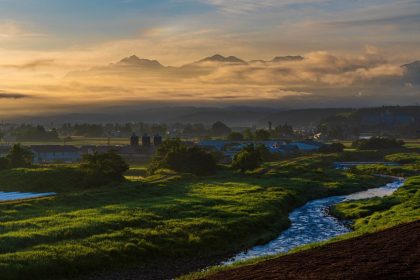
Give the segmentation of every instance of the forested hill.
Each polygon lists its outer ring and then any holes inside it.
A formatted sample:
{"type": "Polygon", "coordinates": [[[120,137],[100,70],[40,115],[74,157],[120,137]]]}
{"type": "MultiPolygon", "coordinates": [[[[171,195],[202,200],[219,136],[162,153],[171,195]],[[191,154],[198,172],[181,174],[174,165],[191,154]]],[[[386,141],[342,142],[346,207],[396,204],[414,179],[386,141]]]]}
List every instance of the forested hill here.
{"type": "Polygon", "coordinates": [[[406,106],[402,107],[398,106],[392,107],[384,107],[359,109],[348,113],[339,113],[328,117],[322,120],[320,124],[320,127],[331,130],[331,129],[340,130],[338,134],[343,133],[350,133],[377,132],[381,132],[386,134],[390,134],[394,133],[400,137],[405,136],[415,136],[420,134],[420,106],[406,106]]]}

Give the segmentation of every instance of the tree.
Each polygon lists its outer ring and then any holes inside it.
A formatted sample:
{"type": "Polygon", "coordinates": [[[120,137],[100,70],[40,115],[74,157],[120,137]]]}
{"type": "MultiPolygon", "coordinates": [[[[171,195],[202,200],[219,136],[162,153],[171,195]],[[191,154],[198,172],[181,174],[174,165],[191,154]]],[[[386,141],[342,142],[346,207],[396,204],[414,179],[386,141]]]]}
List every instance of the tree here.
{"type": "Polygon", "coordinates": [[[56,130],[54,129],[47,131],[44,126],[39,125],[35,127],[36,126],[22,124],[18,127],[14,129],[12,133],[16,138],[19,141],[55,141],[59,140],[58,134],[56,130]]]}
{"type": "Polygon", "coordinates": [[[262,161],[260,151],[253,146],[255,145],[249,145],[241,150],[240,152],[236,154],[234,158],[231,166],[235,169],[239,169],[242,173],[248,170],[253,170],[257,168],[261,165],[262,161]]]}
{"type": "Polygon", "coordinates": [[[262,162],[269,162],[273,160],[274,158],[274,156],[273,155],[265,145],[260,144],[256,146],[256,150],[259,152],[260,156],[262,162]]]}
{"type": "Polygon", "coordinates": [[[241,141],[245,138],[244,137],[241,133],[237,132],[233,132],[228,135],[227,140],[232,141],[241,141]]]}
{"type": "Polygon", "coordinates": [[[97,153],[90,155],[85,155],[82,160],[81,169],[83,171],[92,179],[93,179],[95,183],[100,184],[106,183],[110,181],[120,181],[124,178],[123,174],[129,169],[129,165],[117,154],[113,152],[106,153],[101,154],[97,153]]]}
{"type": "Polygon", "coordinates": [[[270,138],[270,132],[266,130],[262,129],[258,130],[255,133],[254,139],[257,141],[262,141],[271,139],[270,138]]]}
{"type": "Polygon", "coordinates": [[[219,121],[215,123],[214,123],[212,127],[212,134],[215,136],[225,136],[230,134],[231,133],[231,129],[225,124],[219,121]]]}
{"type": "Polygon", "coordinates": [[[250,129],[246,129],[243,134],[244,135],[244,139],[247,140],[253,140],[254,138],[254,136],[251,130],[250,129]]]}
{"type": "Polygon", "coordinates": [[[8,164],[10,168],[20,168],[27,167],[31,166],[33,159],[33,153],[27,148],[23,147],[19,144],[15,144],[12,148],[8,155],[6,157],[8,164]]]}
{"type": "Polygon", "coordinates": [[[199,176],[212,174],[216,171],[217,163],[216,159],[213,154],[204,150],[198,146],[188,147],[178,139],[168,139],[163,142],[156,152],[149,166],[148,171],[149,174],[154,174],[158,169],[167,168],[178,172],[191,173],[199,176]]]}
{"type": "Polygon", "coordinates": [[[173,151],[168,154],[165,159],[165,164],[171,169],[178,172],[190,173],[201,176],[213,174],[216,169],[216,160],[211,153],[204,150],[197,146],[187,148],[184,150],[173,151]]]}
{"type": "Polygon", "coordinates": [[[275,128],[275,135],[278,137],[289,137],[294,135],[294,131],[292,126],[291,126],[286,123],[284,125],[280,125],[275,128]]]}

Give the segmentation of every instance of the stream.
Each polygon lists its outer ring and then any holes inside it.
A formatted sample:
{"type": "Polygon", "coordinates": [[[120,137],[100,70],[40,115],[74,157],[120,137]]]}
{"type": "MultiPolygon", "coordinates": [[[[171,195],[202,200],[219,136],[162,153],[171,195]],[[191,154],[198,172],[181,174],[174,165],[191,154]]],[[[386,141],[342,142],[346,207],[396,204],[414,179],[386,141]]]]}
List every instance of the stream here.
{"type": "Polygon", "coordinates": [[[397,179],[397,180],[382,187],[367,190],[344,196],[335,196],[311,201],[290,213],[289,218],[291,222],[291,226],[280,234],[277,238],[264,245],[254,247],[249,250],[240,253],[234,257],[222,263],[224,265],[259,257],[278,254],[287,252],[295,248],[306,244],[328,240],[336,236],[344,234],[352,231],[346,222],[333,217],[328,214],[328,210],[332,205],[351,200],[365,199],[375,197],[382,197],[390,195],[405,183],[403,179],[397,179]]]}

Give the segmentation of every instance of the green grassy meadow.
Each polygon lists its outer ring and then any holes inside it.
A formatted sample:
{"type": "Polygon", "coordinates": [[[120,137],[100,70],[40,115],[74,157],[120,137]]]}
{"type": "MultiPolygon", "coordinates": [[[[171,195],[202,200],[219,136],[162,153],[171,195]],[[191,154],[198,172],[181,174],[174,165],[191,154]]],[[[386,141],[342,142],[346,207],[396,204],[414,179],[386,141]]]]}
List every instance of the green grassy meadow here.
{"type": "MultiPolygon", "coordinates": [[[[398,190],[393,195],[386,197],[352,201],[341,203],[335,206],[331,210],[331,214],[339,218],[353,221],[353,227],[354,231],[331,239],[331,240],[301,246],[287,253],[290,254],[335,242],[386,229],[400,224],[412,222],[420,219],[420,154],[416,148],[404,153],[391,153],[387,155],[382,155],[382,160],[393,161],[403,164],[397,167],[389,166],[359,166],[355,169],[349,172],[355,175],[378,174],[383,174],[393,176],[403,176],[407,178],[405,185],[398,190]]],[[[184,280],[200,279],[215,273],[238,267],[260,263],[266,260],[276,258],[285,254],[280,254],[252,259],[226,266],[215,266],[205,271],[191,273],[178,278],[184,280]]],[[[350,158],[361,159],[365,159],[366,153],[353,153],[350,158]]],[[[345,154],[340,156],[340,160],[349,156],[345,154]]]]}
{"type": "Polygon", "coordinates": [[[227,169],[221,170],[216,176],[203,178],[169,172],[143,178],[144,167],[136,167],[129,171],[125,183],[97,188],[78,188],[77,177],[71,167],[49,167],[30,169],[19,169],[0,172],[0,185],[3,191],[38,191],[59,192],[56,197],[4,203],[0,203],[0,278],[9,279],[63,279],[114,266],[150,265],[177,260],[226,255],[272,239],[289,225],[288,214],[292,209],[319,197],[350,193],[383,184],[385,180],[371,175],[362,175],[333,169],[333,163],[338,157],[334,155],[311,155],[268,164],[253,173],[239,174],[227,169]]]}
{"type": "Polygon", "coordinates": [[[380,166],[374,167],[362,166],[355,170],[357,174],[361,169],[363,173],[378,173],[406,177],[407,179],[403,187],[399,189],[392,195],[387,197],[345,202],[337,205],[333,209],[333,214],[340,218],[355,221],[353,226],[356,231],[371,231],[380,228],[384,228],[420,219],[420,153],[400,153],[386,156],[387,160],[403,163],[402,167],[392,167],[380,166]]]}

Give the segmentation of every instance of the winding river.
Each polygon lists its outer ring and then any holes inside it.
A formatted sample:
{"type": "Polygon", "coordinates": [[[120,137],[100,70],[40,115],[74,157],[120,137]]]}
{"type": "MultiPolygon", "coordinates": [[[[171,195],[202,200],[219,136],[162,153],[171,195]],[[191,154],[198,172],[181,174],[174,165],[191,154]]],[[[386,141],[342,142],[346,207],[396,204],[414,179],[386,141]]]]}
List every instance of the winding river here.
{"type": "Polygon", "coordinates": [[[277,238],[264,245],[254,247],[247,251],[242,252],[222,264],[225,265],[257,257],[279,254],[280,253],[285,253],[299,246],[315,242],[325,241],[334,237],[340,235],[350,232],[351,230],[346,223],[333,217],[328,214],[328,208],[333,205],[344,201],[370,198],[375,197],[381,197],[390,195],[405,183],[403,179],[397,179],[397,180],[385,186],[360,192],[345,196],[336,196],[310,201],[302,207],[296,209],[288,216],[291,222],[291,226],[280,234],[277,238]]]}

